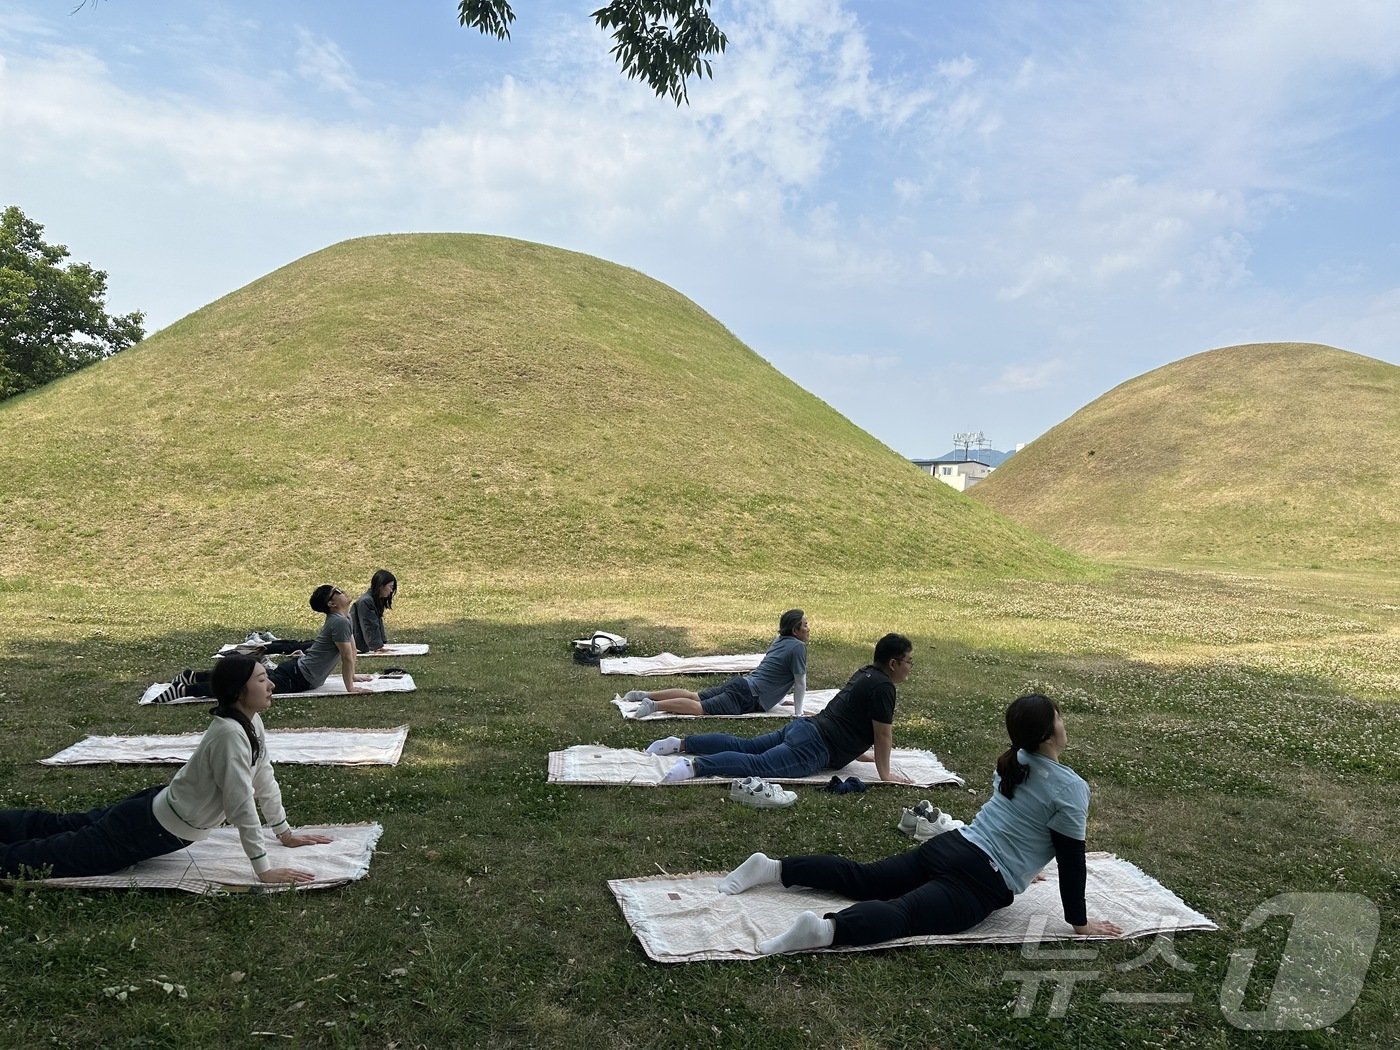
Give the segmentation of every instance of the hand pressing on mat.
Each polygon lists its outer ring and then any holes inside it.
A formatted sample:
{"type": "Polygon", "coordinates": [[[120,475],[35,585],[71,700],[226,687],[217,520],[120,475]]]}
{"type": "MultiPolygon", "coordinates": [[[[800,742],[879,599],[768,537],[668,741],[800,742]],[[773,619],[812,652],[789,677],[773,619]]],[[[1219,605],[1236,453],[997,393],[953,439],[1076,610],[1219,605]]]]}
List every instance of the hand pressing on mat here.
{"type": "Polygon", "coordinates": [[[313,873],[301,869],[289,868],[272,868],[258,873],[258,878],[263,884],[308,883],[316,880],[313,873]]]}
{"type": "Polygon", "coordinates": [[[309,845],[329,843],[333,841],[332,837],[318,833],[306,834],[299,834],[289,830],[279,834],[278,838],[282,845],[291,848],[309,845]]]}
{"type": "Polygon", "coordinates": [[[1089,920],[1085,923],[1073,927],[1076,934],[1087,936],[1107,936],[1120,937],[1123,933],[1123,929],[1116,924],[1108,921],[1089,920]]]}

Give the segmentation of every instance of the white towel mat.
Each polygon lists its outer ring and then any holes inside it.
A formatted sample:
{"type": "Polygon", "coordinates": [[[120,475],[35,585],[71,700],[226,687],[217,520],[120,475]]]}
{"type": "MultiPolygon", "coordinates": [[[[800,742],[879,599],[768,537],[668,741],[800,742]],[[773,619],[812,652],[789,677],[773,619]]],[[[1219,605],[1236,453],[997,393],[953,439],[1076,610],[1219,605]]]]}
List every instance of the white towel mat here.
{"type": "MultiPolygon", "coordinates": [[[[768,885],[734,896],[718,893],[720,874],[697,874],[612,880],[608,884],[647,955],[658,963],[712,960],[745,960],[759,957],[757,942],[785,931],[805,909],[821,914],[842,910],[852,902],[836,895],[804,888],[768,885]]],[[[1086,911],[1093,918],[1117,923],[1129,939],[1169,931],[1218,929],[1211,920],[1187,906],[1180,898],[1132,864],[1109,853],[1092,852],[1087,855],[1086,911]]],[[[975,928],[959,934],[913,937],[862,947],[832,947],[820,951],[840,952],[932,945],[1032,943],[1076,937],[1064,920],[1058,891],[1057,870],[1052,861],[1043,882],[1033,884],[1008,907],[995,912],[975,928]]]]}
{"type": "MultiPolygon", "coordinates": [[[[676,756],[654,756],[638,750],[610,748],[603,745],[574,745],[564,751],[550,752],[548,763],[548,782],[587,786],[622,785],[654,787],[660,785],[663,776],[677,760],[676,756]]],[[[924,787],[947,784],[961,786],[964,782],[960,776],[945,769],[931,751],[894,748],[891,758],[892,771],[908,776],[915,786],[924,787]]],[[[854,776],[868,783],[880,783],[873,763],[854,762],[839,770],[826,770],[803,778],[765,778],[780,783],[827,784],[834,773],[842,778],[854,776]]],[[[728,778],[702,777],[681,781],[680,785],[727,783],[728,778]]]]}
{"type": "MultiPolygon", "coordinates": [[[[369,680],[356,684],[375,693],[415,691],[416,686],[411,675],[393,676],[387,677],[376,675],[369,680]]],[[[312,691],[279,693],[274,694],[274,702],[282,699],[342,695],[348,695],[342,680],[338,674],[329,678],[318,688],[312,691]]],[[[138,703],[145,705],[156,703],[155,699],[168,687],[170,683],[155,683],[146,690],[138,703]]],[[[189,696],[166,701],[165,705],[192,703],[212,704],[212,698],[189,696]]]]}
{"type": "Polygon", "coordinates": [[[383,830],[378,823],[295,827],[297,832],[326,834],[333,842],[287,849],[268,833],[266,837],[271,867],[295,867],[315,873],[316,881],[304,884],[263,884],[258,880],[244,852],[235,827],[215,829],[208,838],[169,855],[151,859],[110,875],[32,880],[27,885],[61,888],[163,889],[199,893],[240,892],[267,892],[289,889],[323,889],[355,881],[367,875],[374,848],[383,830]]]}
{"type": "Polygon", "coordinates": [[[599,665],[601,673],[617,675],[650,676],[674,674],[744,674],[755,669],[764,657],[763,653],[693,657],[679,657],[667,651],[653,657],[623,657],[603,658],[599,665]]]}
{"type": "MultiPolygon", "coordinates": [[[[424,655],[429,653],[429,645],[424,643],[389,643],[377,650],[358,653],[357,658],[393,658],[424,655]]],[[[262,648],[254,643],[230,643],[222,646],[214,659],[231,653],[249,653],[260,652],[262,648]]]]}
{"type": "MultiPolygon", "coordinates": [[[[408,724],[388,729],[270,729],[266,735],[269,757],[276,764],[369,765],[397,765],[408,734],[408,724]]],[[[189,759],[203,733],[138,736],[91,736],[39,762],[49,766],[109,763],[132,764],[164,764],[183,763],[189,759]]]]}
{"type": "MultiPolygon", "coordinates": [[[[615,695],[612,702],[619,710],[624,719],[653,721],[667,719],[722,718],[791,718],[793,714],[793,695],[788,693],[773,709],[740,715],[707,715],[703,716],[676,714],[660,711],[639,719],[636,713],[640,703],[626,701],[619,695],[615,695]]],[[[808,690],[804,699],[804,717],[813,715],[824,709],[840,690],[834,689],[808,690]]]]}

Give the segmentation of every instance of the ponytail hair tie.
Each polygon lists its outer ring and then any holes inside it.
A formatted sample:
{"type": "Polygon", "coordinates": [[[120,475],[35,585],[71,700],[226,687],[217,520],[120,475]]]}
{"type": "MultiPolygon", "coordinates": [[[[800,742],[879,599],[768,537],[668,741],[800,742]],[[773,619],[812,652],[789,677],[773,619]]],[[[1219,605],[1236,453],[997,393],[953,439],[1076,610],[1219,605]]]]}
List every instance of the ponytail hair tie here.
{"type": "Polygon", "coordinates": [[[1022,748],[1018,748],[1015,757],[1017,763],[1023,766],[1030,766],[1030,758],[1028,752],[1022,748]]]}

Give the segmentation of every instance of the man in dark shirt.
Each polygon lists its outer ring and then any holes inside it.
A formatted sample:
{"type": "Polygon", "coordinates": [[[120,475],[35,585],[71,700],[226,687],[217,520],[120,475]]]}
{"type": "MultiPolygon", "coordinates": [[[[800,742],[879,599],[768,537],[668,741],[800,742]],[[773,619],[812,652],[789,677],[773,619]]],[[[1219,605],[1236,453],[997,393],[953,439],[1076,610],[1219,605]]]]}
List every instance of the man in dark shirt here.
{"type": "Polygon", "coordinates": [[[805,777],[824,769],[838,769],[855,760],[873,761],[881,780],[906,784],[910,781],[890,768],[896,685],[907,679],[912,668],[912,643],[902,635],[890,633],[878,641],[871,664],[858,670],[824,710],[811,718],[795,718],[780,730],[751,739],[716,733],[660,739],[646,749],[650,754],[682,756],[662,780],[667,783],[679,782],[697,776],[783,778],[805,777]]]}

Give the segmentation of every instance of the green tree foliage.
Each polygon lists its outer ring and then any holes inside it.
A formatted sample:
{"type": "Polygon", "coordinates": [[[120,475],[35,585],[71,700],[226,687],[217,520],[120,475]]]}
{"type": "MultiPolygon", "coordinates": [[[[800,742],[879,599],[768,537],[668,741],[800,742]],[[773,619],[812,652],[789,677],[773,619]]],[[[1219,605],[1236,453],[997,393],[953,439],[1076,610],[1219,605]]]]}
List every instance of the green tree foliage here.
{"type": "MultiPolygon", "coordinates": [[[[612,0],[591,15],[600,28],[611,31],[615,46],[610,50],[629,79],[641,79],[660,97],[670,96],[678,106],[687,100],[687,78],[694,75],[713,76],[708,56],[724,52],[728,39],[709,18],[710,0],[612,0]]],[[[508,0],[459,0],[459,23],[504,40],[510,37],[509,26],[516,18],[508,0]]]]}
{"type": "Polygon", "coordinates": [[[9,206],[0,217],[0,401],[39,386],[127,348],[144,338],[141,311],[114,318],[105,311],[106,273],[83,263],[61,264],[70,255],[65,245],[49,245],[42,240],[43,226],[28,219],[18,206],[9,206]]]}

